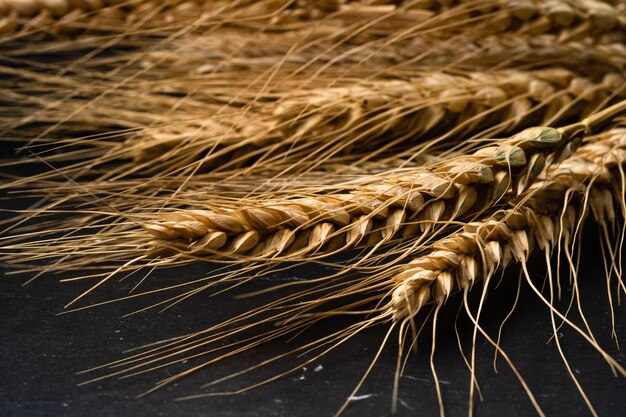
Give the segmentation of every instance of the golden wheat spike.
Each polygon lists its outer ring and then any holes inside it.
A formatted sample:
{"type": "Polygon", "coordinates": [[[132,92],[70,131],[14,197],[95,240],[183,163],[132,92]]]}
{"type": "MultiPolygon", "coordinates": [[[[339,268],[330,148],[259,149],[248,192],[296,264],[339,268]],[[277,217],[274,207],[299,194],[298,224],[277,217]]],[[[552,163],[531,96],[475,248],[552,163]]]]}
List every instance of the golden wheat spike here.
{"type": "Polygon", "coordinates": [[[531,185],[543,169],[548,159],[560,159],[574,149],[582,134],[589,134],[601,123],[626,111],[626,100],[580,122],[561,128],[531,128],[521,132],[495,146],[482,148],[470,155],[463,155],[432,167],[418,168],[403,175],[365,185],[352,193],[282,201],[265,201],[255,207],[226,210],[188,210],[159,214],[160,222],[144,223],[145,230],[157,238],[153,254],[159,254],[161,246],[168,254],[172,251],[197,256],[203,253],[216,254],[223,248],[230,253],[228,241],[254,231],[254,245],[245,245],[253,257],[275,257],[286,259],[310,253],[333,252],[358,245],[381,245],[401,233],[406,237],[424,235],[439,223],[445,223],[465,215],[474,215],[489,208],[510,189],[517,195],[531,185]],[[325,244],[331,244],[326,250],[322,249],[325,244]]]}
{"type": "MultiPolygon", "coordinates": [[[[475,72],[462,75],[428,72],[410,81],[386,80],[352,83],[339,87],[297,91],[251,109],[232,109],[219,116],[203,117],[200,112],[217,112],[216,108],[203,109],[191,102],[185,107],[181,104],[178,118],[187,117],[192,120],[167,122],[167,118],[155,112],[152,120],[162,119],[164,126],[143,129],[124,143],[116,139],[92,141],[71,140],[83,148],[84,152],[55,152],[54,160],[85,160],[91,166],[100,163],[121,162],[133,158],[135,162],[114,171],[120,175],[136,174],[147,175],[158,171],[160,175],[179,172],[232,171],[245,166],[253,166],[253,172],[280,165],[295,173],[340,163],[373,161],[394,154],[410,161],[435,144],[439,150],[459,144],[461,139],[486,128],[491,136],[531,125],[552,124],[559,120],[586,116],[607,101],[626,95],[626,87],[623,76],[618,73],[609,73],[598,83],[564,69],[552,68],[527,72],[511,70],[495,71],[488,74],[475,72]],[[92,157],[98,153],[105,154],[102,158],[92,157]]],[[[99,108],[89,111],[97,121],[108,122],[115,116],[123,119],[124,113],[99,108]]],[[[153,117],[144,111],[132,120],[133,126],[140,117],[153,117]]],[[[162,106],[169,101],[155,101],[162,106]]],[[[64,147],[69,141],[60,141],[64,147]]]]}

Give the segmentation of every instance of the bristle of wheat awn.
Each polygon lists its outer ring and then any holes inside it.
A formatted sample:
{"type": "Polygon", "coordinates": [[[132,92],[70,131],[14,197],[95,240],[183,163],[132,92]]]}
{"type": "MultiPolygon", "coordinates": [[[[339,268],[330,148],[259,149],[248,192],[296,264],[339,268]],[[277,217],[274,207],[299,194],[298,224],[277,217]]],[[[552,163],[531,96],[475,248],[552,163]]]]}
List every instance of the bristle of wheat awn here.
{"type": "Polygon", "coordinates": [[[570,158],[547,172],[546,177],[510,203],[512,208],[501,210],[483,221],[466,223],[462,231],[446,237],[434,244],[434,251],[410,261],[394,279],[397,284],[391,302],[391,313],[395,321],[412,316],[427,302],[443,303],[455,288],[467,289],[478,279],[487,279],[498,269],[505,268],[510,262],[526,262],[533,249],[548,251],[558,243],[567,246],[573,230],[584,211],[580,204],[588,191],[588,203],[596,220],[602,224],[616,221],[615,206],[621,204],[623,198],[618,191],[622,178],[612,169],[623,164],[626,156],[626,130],[620,129],[606,133],[594,141],[582,147],[570,158]],[[567,199],[574,194],[574,199],[567,199]]]}

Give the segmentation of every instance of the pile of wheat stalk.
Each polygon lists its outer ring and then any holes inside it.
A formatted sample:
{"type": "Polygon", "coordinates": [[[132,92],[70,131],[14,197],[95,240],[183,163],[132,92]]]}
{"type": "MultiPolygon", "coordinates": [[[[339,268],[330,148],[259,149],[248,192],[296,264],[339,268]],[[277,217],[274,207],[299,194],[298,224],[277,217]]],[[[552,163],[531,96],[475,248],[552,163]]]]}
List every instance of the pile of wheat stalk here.
{"type": "MultiPolygon", "coordinates": [[[[583,224],[598,229],[611,291],[626,292],[620,265],[626,210],[626,4],[620,1],[572,0],[205,0],[0,0],[0,133],[19,148],[17,156],[2,163],[8,168],[0,187],[11,197],[26,202],[1,225],[0,254],[5,265],[30,280],[58,273],[62,281],[89,283],[66,307],[72,311],[123,300],[152,299],[143,311],[191,301],[196,294],[228,291],[248,296],[248,281],[305,265],[322,265],[328,273],[314,278],[279,283],[261,291],[272,301],[247,309],[240,315],[146,349],[101,368],[94,380],[154,371],[201,355],[205,362],[158,382],[154,390],[200,369],[273,340],[291,337],[332,317],[352,316],[352,324],[311,343],[293,345],[288,355],[308,354],[299,366],[309,363],[369,327],[383,325],[389,329],[378,354],[394,332],[407,350],[426,321],[435,333],[438,314],[450,297],[459,297],[475,329],[505,357],[541,416],[541,406],[498,344],[479,324],[480,308],[494,278],[507,267],[520,266],[526,283],[546,305],[554,321],[569,325],[600,353],[615,373],[626,375],[626,371],[597,342],[589,328],[578,325],[554,305],[563,285],[577,286],[576,259],[583,224]],[[205,276],[184,275],[176,284],[142,290],[152,271],[192,264],[204,265],[205,276]],[[544,285],[531,278],[527,265],[531,256],[546,260],[544,285]],[[569,282],[551,268],[551,259],[564,257],[572,269],[569,282]],[[138,280],[130,294],[115,293],[119,277],[138,280]],[[89,302],[89,295],[106,289],[109,301],[89,302]],[[467,300],[470,290],[482,292],[479,308],[467,300]]],[[[233,373],[236,377],[284,357],[284,351],[271,360],[233,373]]],[[[474,360],[470,361],[470,414],[475,384],[474,360]]],[[[596,411],[562,356],[592,415],[596,411]]],[[[441,413],[446,412],[437,382],[441,413]]]]}

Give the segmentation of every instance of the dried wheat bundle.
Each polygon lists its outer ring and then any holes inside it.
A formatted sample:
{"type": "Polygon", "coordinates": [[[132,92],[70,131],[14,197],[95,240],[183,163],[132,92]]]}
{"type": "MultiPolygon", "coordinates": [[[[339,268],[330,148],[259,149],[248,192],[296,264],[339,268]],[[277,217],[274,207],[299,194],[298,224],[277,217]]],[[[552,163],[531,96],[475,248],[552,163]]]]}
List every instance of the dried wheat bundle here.
{"type": "MultiPolygon", "coordinates": [[[[36,202],[1,224],[0,260],[36,277],[46,273],[63,274],[62,281],[86,283],[89,287],[66,306],[78,310],[121,300],[140,299],[153,303],[139,311],[175,304],[204,291],[233,291],[249,281],[296,266],[318,264],[332,269],[326,276],[278,284],[243,297],[266,292],[271,300],[224,321],[147,348],[111,364],[103,377],[129,377],[199,358],[200,363],[155,384],[156,390],[200,369],[276,339],[294,336],[328,317],[356,316],[354,323],[213,382],[233,378],[295,354],[301,367],[376,324],[389,326],[377,356],[398,329],[399,376],[407,343],[414,344],[427,309],[434,313],[433,336],[439,312],[453,292],[463,293],[463,306],[476,329],[504,356],[541,415],[538,403],[508,357],[479,325],[482,303],[496,272],[519,263],[528,283],[550,310],[556,335],[556,317],[573,328],[600,353],[617,375],[626,371],[598,345],[583,316],[584,330],[555,307],[553,285],[561,286],[560,273],[548,271],[549,299],[533,283],[526,264],[532,252],[564,254],[571,266],[572,304],[577,293],[575,250],[583,220],[591,214],[603,233],[601,243],[609,247],[605,278],[617,275],[620,292],[626,290],[617,264],[625,231],[616,226],[626,218],[626,129],[602,130],[626,113],[625,47],[626,5],[618,1],[572,0],[213,0],[0,0],[0,75],[0,136],[25,144],[21,150],[47,170],[27,178],[10,177],[0,188],[36,202]],[[214,262],[209,275],[136,291],[156,268],[174,267],[195,262],[214,262]],[[78,308],[78,301],[121,276],[135,278],[147,271],[128,295],[78,308]],[[474,313],[466,297],[473,286],[482,291],[481,306],[474,313]]],[[[470,414],[475,383],[475,360],[471,353],[470,414]]],[[[593,415],[595,412],[561,352],[569,371],[593,415]]],[[[246,391],[279,376],[236,390],[246,391]]]]}
{"type": "MultiPolygon", "coordinates": [[[[558,166],[549,168],[542,178],[505,208],[498,210],[481,220],[467,223],[459,231],[433,242],[426,251],[409,263],[389,269],[389,265],[382,266],[377,276],[359,277],[339,285],[316,286],[279,299],[227,321],[198,332],[194,332],[96,369],[109,372],[90,381],[112,377],[128,377],[158,370],[198,358],[200,363],[160,381],[149,393],[192,373],[239,354],[260,344],[296,333],[329,316],[350,315],[365,317],[362,321],[310,343],[299,345],[280,355],[213,381],[210,386],[261,368],[292,354],[308,354],[297,366],[284,372],[289,372],[314,361],[372,325],[387,324],[391,327],[382,344],[386,345],[390,332],[399,325],[400,347],[407,346],[402,339],[412,337],[406,330],[410,323],[418,319],[417,312],[434,302],[437,310],[454,291],[461,290],[464,294],[465,309],[476,326],[505,358],[520,380],[538,411],[542,412],[532,393],[504,351],[479,327],[479,313],[470,312],[466,294],[473,285],[481,281],[484,289],[497,270],[515,263],[522,265],[529,285],[548,306],[553,317],[557,316],[573,328],[599,352],[616,373],[626,376],[626,370],[596,343],[590,331],[581,329],[552,305],[556,277],[549,275],[550,302],[532,282],[525,265],[533,251],[543,251],[548,261],[554,251],[569,253],[580,232],[581,223],[590,213],[605,232],[626,218],[624,189],[626,182],[623,171],[626,155],[626,130],[615,129],[591,138],[567,160],[558,166]],[[281,326],[241,339],[235,336],[277,321],[281,326]],[[346,299],[345,304],[337,305],[337,301],[346,299]],[[355,300],[355,293],[363,296],[355,300]]],[[[596,413],[581,387],[577,384],[592,413],[596,413]]],[[[274,378],[234,391],[244,392],[274,378]]],[[[192,398],[216,394],[198,394],[192,398]]],[[[472,358],[472,385],[474,379],[472,358]]],[[[441,408],[443,403],[438,391],[441,408]]]]}
{"type": "MultiPolygon", "coordinates": [[[[111,210],[106,207],[86,211],[85,217],[64,220],[61,229],[49,228],[51,235],[61,232],[63,236],[36,242],[6,244],[5,250],[13,253],[21,250],[22,254],[12,257],[19,263],[66,258],[67,262],[53,262],[42,268],[46,271],[80,269],[88,265],[127,264],[128,268],[139,268],[156,256],[160,265],[174,265],[201,259],[223,259],[227,262],[272,261],[314,259],[358,246],[371,246],[371,251],[396,239],[410,239],[414,247],[427,244],[440,229],[456,220],[473,217],[510,198],[507,193],[518,194],[528,187],[550,161],[559,160],[574,149],[582,134],[593,132],[605,122],[626,110],[625,101],[613,106],[578,123],[561,128],[532,128],[469,155],[462,155],[440,163],[402,170],[394,174],[374,176],[345,192],[297,198],[233,199],[212,197],[213,209],[192,209],[153,213],[141,211],[141,207],[124,215],[114,212],[102,219],[102,212],[111,210]],[[67,235],[62,231],[98,227],[107,224],[96,236],[71,233],[67,235]],[[102,241],[107,241],[107,249],[102,247],[102,241]],[[145,230],[138,230],[137,224],[142,225],[145,230]]],[[[52,215],[62,199],[54,202],[47,209],[52,215]]],[[[166,205],[169,196],[161,199],[166,205]]]]}
{"type": "MultiPolygon", "coordinates": [[[[234,126],[231,122],[227,122],[225,127],[223,122],[208,120],[205,117],[187,114],[183,116],[183,122],[178,117],[178,120],[170,121],[173,125],[170,132],[168,127],[153,129],[148,129],[148,137],[150,131],[154,130],[156,138],[152,143],[148,143],[145,150],[140,149],[137,151],[138,159],[151,162],[155,154],[159,155],[166,153],[167,157],[163,159],[174,161],[178,164],[173,169],[194,164],[194,160],[201,159],[197,164],[203,167],[221,165],[226,160],[228,166],[235,168],[241,163],[245,163],[248,159],[265,161],[268,163],[275,163],[277,159],[284,159],[280,148],[277,152],[276,146],[269,146],[269,148],[258,149],[258,143],[262,143],[266,142],[264,135],[269,137],[274,140],[279,140],[282,146],[288,149],[293,154],[292,159],[297,160],[302,156],[307,154],[309,149],[307,144],[299,144],[293,150],[293,134],[284,140],[280,139],[284,136],[285,127],[293,128],[294,123],[289,123],[288,121],[280,122],[282,128],[276,128],[274,125],[278,122],[275,120],[250,122],[247,116],[249,111],[246,106],[240,121],[235,121],[234,126]],[[190,134],[193,133],[192,138],[196,136],[204,137],[203,130],[214,130],[217,132],[216,137],[210,139],[208,143],[203,146],[197,143],[190,147],[184,146],[176,146],[183,142],[197,142],[189,138],[190,134]],[[238,149],[238,145],[228,145],[230,141],[239,142],[244,142],[243,149],[238,149]],[[250,139],[240,140],[241,136],[248,136],[251,130],[255,139],[250,139]],[[175,148],[175,155],[171,155],[166,151],[171,147],[175,148]],[[212,149],[212,155],[205,155],[205,148],[212,149]],[[228,150],[221,149],[222,143],[226,143],[228,150]],[[238,128],[238,125],[245,125],[245,129],[238,128]],[[277,157],[273,156],[277,153],[281,154],[277,157]],[[184,121],[190,119],[194,120],[190,122],[184,121]],[[254,133],[258,131],[258,136],[254,133]],[[215,142],[220,142],[216,146],[215,142]],[[251,143],[245,143],[249,140],[251,143]]],[[[65,129],[72,129],[72,126],[76,126],[76,130],[83,128],[83,124],[87,124],[91,127],[94,123],[108,125],[115,123],[122,125],[110,134],[115,137],[124,137],[129,136],[125,133],[119,133],[121,129],[135,129],[138,125],[137,121],[143,119],[151,120],[148,124],[152,126],[157,125],[166,125],[169,123],[162,121],[161,117],[162,111],[158,110],[153,111],[154,116],[151,114],[140,114],[136,112],[137,117],[124,117],[112,118],[107,108],[98,105],[99,111],[94,114],[90,112],[84,113],[84,108],[91,109],[95,107],[89,100],[86,104],[84,100],[74,103],[69,101],[69,105],[80,110],[75,111],[85,115],[77,118],[75,113],[71,111],[70,116],[59,116],[59,113],[67,113],[67,100],[57,100],[57,103],[53,105],[46,105],[46,111],[42,113],[38,112],[36,116],[31,114],[25,118],[31,123],[37,123],[49,121],[57,121],[54,123],[55,129],[61,126],[65,129]]],[[[352,148],[343,144],[332,146],[332,134],[329,139],[327,134],[323,133],[321,138],[322,140],[331,139],[331,144],[325,144],[325,151],[322,155],[323,158],[328,158],[336,153],[336,147],[348,153],[352,148]]],[[[399,131],[401,135],[409,135],[412,131],[407,133],[402,128],[397,129],[393,123],[381,132],[375,131],[381,126],[374,126],[371,128],[365,123],[359,123],[358,118],[356,123],[368,133],[381,134],[392,128],[399,131]]],[[[523,102],[519,101],[515,102],[506,102],[517,111],[524,107],[528,107],[528,102],[523,102]],[[517,103],[516,107],[512,103],[517,103]]],[[[330,90],[328,98],[330,100],[336,99],[338,94],[340,99],[345,101],[340,89],[337,91],[330,90]]],[[[484,13],[484,5],[477,5],[471,6],[472,2],[463,3],[457,7],[462,6],[472,10],[472,7],[476,6],[476,10],[484,13]]],[[[147,102],[153,102],[161,99],[163,93],[170,94],[174,93],[171,89],[166,92],[162,91],[155,97],[148,97],[147,102]]],[[[430,119],[429,124],[438,117],[442,117],[450,113],[447,109],[445,112],[439,111],[430,119]]],[[[215,91],[206,91],[204,95],[214,98],[220,95],[225,96],[215,91]]],[[[141,83],[141,87],[137,85],[130,86],[130,88],[140,89],[144,91],[150,88],[141,83]]],[[[338,6],[329,6],[319,5],[321,9],[336,10],[338,6]]],[[[419,5],[407,4],[406,7],[411,8],[424,8],[424,4],[419,5]]],[[[485,113],[492,119],[497,119],[496,112],[487,112],[485,113]]],[[[392,120],[405,120],[403,112],[397,117],[393,117],[392,120]]],[[[108,152],[108,161],[112,158],[119,154],[114,152],[108,152]]],[[[259,93],[251,92],[250,94],[254,100],[258,100],[259,93]]],[[[374,86],[372,92],[365,91],[361,94],[376,94],[376,86],[374,86]]],[[[296,131],[295,140],[299,139],[298,132],[304,132],[308,134],[307,129],[296,131]]],[[[527,120],[530,118],[518,114],[516,117],[520,120],[527,120]]],[[[413,129],[417,128],[411,124],[409,119],[403,127],[409,126],[413,129]]],[[[164,166],[156,163],[155,168],[159,170],[163,170],[164,166]]],[[[82,155],[87,155],[91,158],[94,154],[91,150],[82,155]]],[[[223,101],[232,100],[232,97],[227,94],[223,101]]],[[[352,114],[348,113],[347,120],[353,120],[352,114]]],[[[442,5],[435,6],[431,4],[429,7],[433,7],[438,10],[442,5]]],[[[498,108],[502,111],[506,110],[505,106],[503,105],[498,108]]],[[[103,142],[98,140],[96,143],[99,148],[103,142]]],[[[503,3],[496,7],[510,7],[503,3]]],[[[276,91],[272,91],[270,95],[277,97],[276,91]]],[[[371,115],[371,111],[367,111],[363,117],[371,115]]],[[[38,134],[34,142],[42,140],[38,134]]],[[[344,133],[345,135],[355,133],[350,130],[344,133]]],[[[124,101],[128,99],[124,95],[119,101],[124,101]]],[[[81,155],[80,153],[72,152],[71,156],[81,155]]],[[[109,93],[99,93],[98,97],[104,94],[110,97],[109,93]]],[[[137,146],[144,146],[138,144],[146,142],[140,139],[137,146]]],[[[127,147],[123,145],[121,153],[123,153],[127,147]]],[[[282,90],[288,90],[289,86],[285,85],[282,90]]],[[[539,122],[529,121],[529,124],[536,124],[539,122]]],[[[191,170],[197,170],[197,166],[192,166],[191,170]]],[[[589,16],[594,16],[598,13],[590,13],[589,16]]],[[[369,109],[360,109],[356,109],[362,112],[369,109]]],[[[576,85],[582,85],[586,82],[580,82],[576,85]]],[[[345,130],[341,125],[338,130],[345,130]]],[[[350,97],[345,104],[349,105],[350,97]]],[[[23,124],[25,121],[19,121],[18,124],[23,124]]],[[[381,117],[388,116],[385,112],[381,117]]],[[[294,6],[289,2],[289,8],[294,6]]],[[[357,137],[362,137],[360,131],[357,137]]],[[[365,6],[359,5],[353,7],[363,7],[365,6]]],[[[61,159],[60,155],[54,158],[61,159]]],[[[345,88],[353,90],[350,86],[345,88]]],[[[177,92],[182,94],[185,90],[177,92]]],[[[422,113],[427,113],[430,111],[422,111],[422,113]]],[[[16,122],[9,124],[15,126],[16,122]]],[[[473,126],[474,122],[467,124],[473,126]]],[[[14,101],[19,101],[17,96],[14,101]]],[[[221,80],[215,80],[218,84],[221,80]]],[[[172,85],[168,82],[168,88],[172,85]]],[[[313,92],[313,94],[319,94],[319,92],[313,92]]],[[[304,117],[301,113],[298,117],[304,117]]],[[[29,143],[33,143],[32,137],[29,143]]],[[[396,7],[394,6],[383,6],[386,7],[396,7]]],[[[365,90],[371,87],[366,86],[365,90]]],[[[422,116],[420,120],[426,118],[422,116]]],[[[63,143],[64,147],[68,143],[63,143]]],[[[136,170],[131,170],[131,172],[136,172],[136,170]]],[[[50,129],[46,129],[46,134],[49,130],[50,129]]],[[[293,7],[301,7],[297,5],[293,7]]],[[[126,79],[122,82],[126,83],[126,79]]],[[[411,152],[415,151],[411,148],[411,152]]],[[[532,107],[535,110],[539,110],[532,107]]]]}
{"type": "Polygon", "coordinates": [[[159,214],[163,222],[144,225],[145,229],[159,239],[165,247],[196,256],[204,252],[215,253],[224,247],[227,253],[249,253],[253,256],[280,258],[313,253],[333,252],[360,244],[377,245],[387,242],[397,235],[410,236],[427,236],[433,224],[447,222],[466,216],[479,213],[501,199],[510,188],[517,195],[531,184],[543,169],[548,158],[560,159],[565,147],[575,146],[573,140],[580,138],[581,131],[591,132],[590,127],[625,110],[624,101],[583,122],[558,129],[550,128],[531,128],[493,146],[481,148],[472,155],[464,155],[430,167],[418,168],[393,178],[377,178],[378,182],[366,184],[351,193],[282,201],[264,201],[257,207],[235,209],[193,210],[159,214]]]}

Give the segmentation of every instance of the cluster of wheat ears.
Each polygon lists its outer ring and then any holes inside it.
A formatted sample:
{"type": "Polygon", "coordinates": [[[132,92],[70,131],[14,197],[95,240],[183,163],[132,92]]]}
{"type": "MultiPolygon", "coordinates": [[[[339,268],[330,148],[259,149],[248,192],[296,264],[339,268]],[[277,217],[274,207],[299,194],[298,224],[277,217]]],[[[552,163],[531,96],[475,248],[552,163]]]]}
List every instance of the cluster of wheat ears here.
{"type": "MultiPolygon", "coordinates": [[[[626,3],[613,0],[0,0],[0,135],[18,146],[19,155],[3,165],[28,168],[29,176],[6,175],[1,186],[12,198],[21,197],[29,204],[4,222],[0,250],[3,262],[31,280],[45,274],[60,274],[62,281],[90,283],[67,307],[70,312],[120,300],[153,299],[145,309],[164,308],[205,292],[239,291],[245,294],[248,281],[306,264],[323,265],[329,273],[312,279],[285,282],[263,290],[270,301],[198,332],[182,335],[100,368],[95,380],[148,372],[202,356],[205,362],[158,382],[156,390],[190,373],[270,341],[293,336],[328,318],[351,315],[353,323],[312,343],[295,344],[288,355],[306,354],[300,365],[308,363],[373,325],[389,327],[378,354],[394,332],[408,351],[424,322],[431,321],[435,334],[438,314],[450,297],[463,297],[463,307],[476,328],[506,359],[541,416],[542,408],[498,343],[479,324],[480,309],[493,277],[508,266],[519,265],[528,285],[549,308],[556,334],[558,323],[569,325],[597,350],[616,373],[626,376],[626,370],[598,344],[589,327],[578,325],[554,305],[563,285],[573,285],[572,303],[577,303],[577,255],[583,223],[597,225],[610,292],[626,293],[620,265],[626,210],[626,3]],[[209,264],[205,277],[184,276],[176,284],[140,291],[152,271],[193,263],[209,264]],[[96,289],[114,291],[117,281],[133,276],[138,281],[130,293],[102,302],[86,302],[96,289]],[[534,252],[547,261],[544,284],[532,279],[526,264],[534,252]],[[572,270],[568,282],[549,266],[551,258],[565,258],[572,270]],[[483,292],[478,310],[467,300],[469,290],[483,292]]],[[[563,355],[564,362],[592,414],[597,414],[563,355]]],[[[232,374],[238,376],[285,357],[282,351],[273,359],[232,374]]],[[[473,356],[470,367],[470,415],[475,384],[473,356]]],[[[441,414],[446,413],[433,364],[441,414]]]]}

